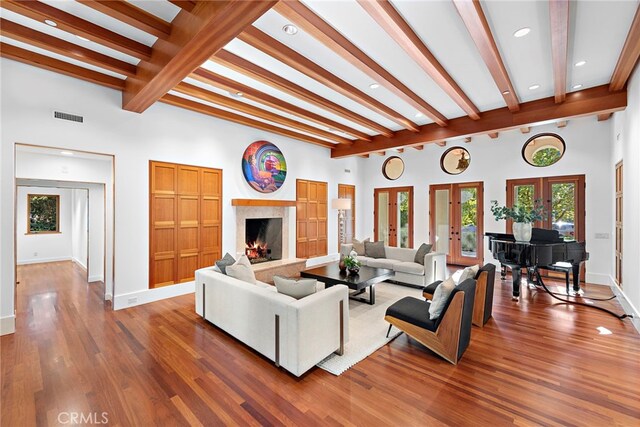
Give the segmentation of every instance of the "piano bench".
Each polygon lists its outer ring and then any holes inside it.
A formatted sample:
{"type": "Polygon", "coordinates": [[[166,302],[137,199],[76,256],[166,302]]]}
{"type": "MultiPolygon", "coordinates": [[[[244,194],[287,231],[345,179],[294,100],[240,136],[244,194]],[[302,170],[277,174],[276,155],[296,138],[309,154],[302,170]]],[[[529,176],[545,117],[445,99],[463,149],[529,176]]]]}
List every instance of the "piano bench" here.
{"type": "Polygon", "coordinates": [[[566,292],[568,296],[570,292],[570,275],[572,272],[572,267],[571,263],[562,262],[558,262],[558,263],[541,267],[538,268],[557,272],[564,273],[565,275],[566,292]]]}

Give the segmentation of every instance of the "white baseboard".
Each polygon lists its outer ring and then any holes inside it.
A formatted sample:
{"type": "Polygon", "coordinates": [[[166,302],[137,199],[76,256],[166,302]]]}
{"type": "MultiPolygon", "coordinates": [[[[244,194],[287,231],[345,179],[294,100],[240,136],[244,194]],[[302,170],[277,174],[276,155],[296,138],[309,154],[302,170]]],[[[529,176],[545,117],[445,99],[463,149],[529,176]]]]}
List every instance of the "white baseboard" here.
{"type": "Polygon", "coordinates": [[[101,275],[96,275],[94,276],[88,276],[88,282],[104,281],[103,280],[103,276],[101,275]]]}
{"type": "Polygon", "coordinates": [[[17,261],[17,265],[25,265],[29,264],[46,263],[50,262],[67,261],[72,260],[72,256],[68,256],[64,257],[58,257],[42,258],[38,258],[19,260],[17,261]]]}
{"type": "Polygon", "coordinates": [[[114,310],[119,310],[156,301],[195,292],[195,282],[188,282],[180,284],[167,286],[155,289],[149,289],[141,291],[120,295],[116,295],[113,300],[113,304],[114,310]]]}
{"type": "Polygon", "coordinates": [[[625,313],[630,314],[634,316],[631,320],[636,329],[640,334],[640,312],[633,304],[629,299],[622,289],[617,285],[615,280],[613,276],[609,276],[609,284],[614,294],[617,298],[623,308],[625,313]]]}
{"type": "Polygon", "coordinates": [[[309,258],[306,263],[307,268],[336,261],[340,260],[339,259],[339,255],[340,254],[336,253],[334,254],[330,254],[330,255],[312,258],[309,258]]]}
{"type": "Polygon", "coordinates": [[[76,257],[72,257],[72,261],[78,265],[86,271],[87,269],[86,265],[77,258],[76,257]]]}
{"type": "Polygon", "coordinates": [[[108,301],[112,301],[113,299],[113,295],[109,293],[105,294],[105,300],[108,301]]]}
{"type": "Polygon", "coordinates": [[[15,333],[15,315],[10,315],[12,316],[0,317],[0,335],[5,335],[15,333]]]}
{"type": "Polygon", "coordinates": [[[610,275],[606,274],[596,273],[591,273],[587,272],[585,280],[588,284],[604,285],[609,286],[610,284],[610,275]]]}

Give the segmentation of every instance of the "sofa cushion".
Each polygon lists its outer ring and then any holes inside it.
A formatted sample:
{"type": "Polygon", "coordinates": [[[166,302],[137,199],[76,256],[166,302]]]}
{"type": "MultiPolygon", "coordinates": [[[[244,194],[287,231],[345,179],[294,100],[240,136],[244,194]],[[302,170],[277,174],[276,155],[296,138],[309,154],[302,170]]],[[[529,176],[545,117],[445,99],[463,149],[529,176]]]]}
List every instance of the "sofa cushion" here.
{"type": "Polygon", "coordinates": [[[365,248],[365,256],[373,258],[385,258],[386,257],[384,243],[385,242],[380,241],[376,242],[364,242],[365,248]]]}
{"type": "Polygon", "coordinates": [[[252,268],[249,260],[246,255],[243,254],[234,264],[226,267],[226,271],[228,276],[229,276],[248,283],[255,284],[256,280],[254,272],[252,268]]]}
{"type": "Polygon", "coordinates": [[[418,263],[424,266],[424,260],[427,253],[431,252],[432,246],[431,244],[422,243],[420,247],[418,249],[415,255],[414,262],[418,263]]]}
{"type": "Polygon", "coordinates": [[[430,302],[428,301],[420,300],[413,297],[404,297],[390,306],[386,312],[386,316],[390,316],[428,330],[435,331],[437,323],[429,318],[429,312],[430,302]]]}
{"type": "Polygon", "coordinates": [[[223,258],[215,262],[215,266],[218,268],[221,273],[226,274],[226,268],[231,265],[233,265],[236,261],[233,257],[233,256],[228,253],[226,253],[223,258]]]}
{"type": "Polygon", "coordinates": [[[382,268],[389,269],[393,270],[394,265],[398,262],[395,260],[383,258],[372,258],[368,260],[367,266],[375,268],[382,268]]]}
{"type": "Polygon", "coordinates": [[[362,241],[361,241],[354,238],[352,240],[352,249],[359,255],[365,255],[365,244],[366,242],[370,242],[370,238],[367,238],[362,241]]]}
{"type": "Polygon", "coordinates": [[[392,259],[396,260],[400,262],[413,262],[415,258],[416,249],[406,248],[402,248],[387,246],[385,246],[385,258],[392,259]]]}
{"type": "Polygon", "coordinates": [[[278,292],[292,297],[298,299],[300,299],[316,292],[317,288],[317,279],[303,279],[287,278],[279,276],[274,276],[273,279],[278,292]]]}
{"type": "Polygon", "coordinates": [[[395,262],[393,266],[394,271],[412,274],[420,275],[424,275],[424,266],[415,262],[395,262]]]}
{"type": "Polygon", "coordinates": [[[429,310],[430,320],[436,320],[441,315],[444,308],[448,300],[450,295],[456,287],[454,280],[450,277],[443,282],[436,289],[433,295],[433,298],[429,310]]]}
{"type": "Polygon", "coordinates": [[[369,261],[374,260],[374,258],[363,256],[358,255],[356,258],[361,264],[362,265],[368,266],[369,261]]]}

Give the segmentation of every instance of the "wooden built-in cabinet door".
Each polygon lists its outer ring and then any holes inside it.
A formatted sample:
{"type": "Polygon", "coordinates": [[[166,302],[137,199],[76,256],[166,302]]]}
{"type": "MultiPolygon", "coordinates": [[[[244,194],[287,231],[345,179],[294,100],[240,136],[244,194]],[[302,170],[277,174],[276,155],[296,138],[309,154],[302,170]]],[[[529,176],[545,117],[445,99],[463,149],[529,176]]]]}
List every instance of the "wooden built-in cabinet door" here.
{"type": "Polygon", "coordinates": [[[302,180],[298,179],[296,183],[296,253],[298,258],[308,258],[327,255],[328,251],[327,238],[327,183],[314,181],[302,180]]]}
{"type": "Polygon", "coordinates": [[[150,278],[149,287],[154,288],[194,280],[194,272],[199,268],[212,265],[220,256],[222,241],[222,210],[221,206],[222,184],[222,174],[220,170],[183,165],[150,161],[150,278]]]}

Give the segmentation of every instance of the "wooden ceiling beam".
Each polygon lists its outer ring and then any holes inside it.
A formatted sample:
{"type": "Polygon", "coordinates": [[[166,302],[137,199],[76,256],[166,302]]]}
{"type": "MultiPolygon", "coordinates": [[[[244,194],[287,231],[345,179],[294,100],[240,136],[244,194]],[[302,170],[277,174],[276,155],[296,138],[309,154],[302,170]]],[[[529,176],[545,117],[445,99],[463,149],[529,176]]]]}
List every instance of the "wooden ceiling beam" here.
{"type": "Polygon", "coordinates": [[[597,117],[597,121],[605,121],[609,119],[612,115],[614,113],[606,113],[602,114],[598,114],[597,117]]]}
{"type": "Polygon", "coordinates": [[[322,43],[378,83],[383,86],[417,110],[441,126],[447,126],[447,118],[430,105],[368,56],[339,32],[299,1],[280,1],[274,8],[277,12],[294,23],[307,33],[322,43]]]}
{"type": "Polygon", "coordinates": [[[289,81],[274,73],[256,65],[225,50],[221,50],[214,56],[210,59],[217,63],[288,94],[302,100],[310,103],[330,112],[388,137],[392,137],[394,132],[372,120],[364,117],[338,104],[324,98],[298,85],[289,81]]]}
{"type": "Polygon", "coordinates": [[[229,108],[242,113],[274,123],[318,136],[342,144],[351,144],[353,141],[330,132],[317,128],[313,126],[290,119],[260,108],[254,106],[238,100],[232,99],[226,96],[218,94],[188,83],[180,82],[173,90],[217,105],[229,108]]]}
{"type": "Polygon", "coordinates": [[[190,12],[194,9],[195,5],[195,1],[183,0],[169,0],[170,2],[171,3],[175,5],[188,12],[190,12]]]}
{"type": "Polygon", "coordinates": [[[497,139],[499,136],[499,132],[490,132],[492,133],[488,133],[488,136],[492,139],[497,139]]]}
{"type": "Polygon", "coordinates": [[[470,143],[472,141],[472,137],[465,137],[464,140],[465,143],[470,143]]]}
{"type": "Polygon", "coordinates": [[[450,120],[450,124],[445,128],[432,124],[422,126],[419,133],[404,131],[397,132],[394,138],[387,138],[380,136],[375,136],[370,143],[355,142],[351,147],[338,147],[332,153],[332,157],[339,158],[379,151],[426,144],[448,139],[458,138],[464,136],[472,136],[521,128],[528,125],[548,121],[559,120],[618,111],[625,109],[627,105],[627,91],[609,92],[608,85],[604,85],[579,91],[568,93],[564,103],[556,104],[554,97],[537,100],[521,104],[518,113],[513,113],[507,107],[488,111],[484,111],[480,120],[475,121],[466,116],[450,120]]]}
{"type": "Polygon", "coordinates": [[[254,128],[281,135],[327,148],[333,148],[335,144],[304,134],[282,128],[227,111],[174,95],[167,94],[158,100],[160,102],[219,118],[254,128]]]}
{"type": "Polygon", "coordinates": [[[478,109],[435,57],[411,27],[388,0],[357,0],[360,5],[394,40],[444,91],[468,116],[476,120],[480,118],[478,109]]]}
{"type": "Polygon", "coordinates": [[[128,63],[80,46],[21,25],[5,19],[0,18],[0,34],[5,37],[15,40],[46,50],[96,66],[127,76],[134,76],[136,71],[136,66],[128,63]]]}
{"type": "Polygon", "coordinates": [[[203,68],[199,68],[190,75],[190,77],[199,81],[233,93],[241,92],[245,98],[268,106],[310,121],[325,127],[335,129],[340,131],[355,138],[370,141],[372,136],[340,123],[332,120],[284,101],[248,86],[203,68]]]}
{"type": "Polygon", "coordinates": [[[566,96],[567,78],[567,65],[568,45],[569,23],[569,0],[550,0],[549,5],[550,19],[552,60],[554,76],[554,97],[556,103],[564,102],[566,96]]]}
{"type": "Polygon", "coordinates": [[[632,72],[640,57],[640,6],[638,6],[631,26],[621,53],[613,73],[610,83],[610,91],[617,91],[624,88],[632,72]]]}
{"type": "Polygon", "coordinates": [[[480,54],[504,99],[510,111],[515,112],[519,110],[519,101],[506,69],[484,13],[479,0],[453,0],[454,4],[479,51],[480,54]]]}
{"type": "Polygon", "coordinates": [[[239,39],[248,44],[307,76],[379,114],[407,129],[416,130],[418,126],[381,102],[341,79],[302,55],[256,28],[251,26],[238,36],[239,39]]]}
{"type": "Polygon", "coordinates": [[[558,121],[556,124],[558,128],[563,128],[567,126],[568,122],[569,121],[564,120],[562,121],[558,121]]]}
{"type": "Polygon", "coordinates": [[[424,149],[424,145],[418,145],[410,147],[414,149],[420,151],[424,149]]]}
{"type": "Polygon", "coordinates": [[[167,38],[171,32],[171,24],[140,8],[128,2],[121,0],[76,0],[84,5],[125,23],[145,32],[160,38],[167,38]]]}
{"type": "Polygon", "coordinates": [[[403,153],[404,151],[404,149],[402,148],[395,150],[399,153],[403,153]]]}
{"type": "Polygon", "coordinates": [[[445,141],[439,141],[435,142],[435,144],[441,147],[445,147],[447,144],[447,142],[445,141]]]}
{"type": "Polygon", "coordinates": [[[520,130],[522,134],[528,134],[530,132],[531,128],[527,126],[525,127],[521,127],[520,130]]]}
{"type": "Polygon", "coordinates": [[[51,20],[57,23],[57,29],[73,34],[84,37],[95,42],[131,56],[141,59],[150,59],[152,48],[106,29],[97,25],[39,1],[29,1],[3,0],[0,4],[3,8],[38,21],[51,20]]]}
{"type": "Polygon", "coordinates": [[[29,65],[55,72],[110,88],[120,90],[124,90],[125,81],[120,79],[91,70],[53,58],[11,45],[4,43],[0,43],[0,56],[6,58],[21,62],[29,65]]]}
{"type": "Polygon", "coordinates": [[[254,2],[247,2],[239,0],[199,1],[191,12],[180,11],[172,23],[172,33],[166,40],[159,38],[154,45],[151,60],[139,62],[136,77],[128,79],[123,96],[123,109],[140,113],[144,111],[234,38],[277,3],[277,0],[254,2]]]}
{"type": "Polygon", "coordinates": [[[370,153],[378,156],[385,156],[386,154],[386,152],[385,151],[382,151],[378,152],[370,153]]]}

